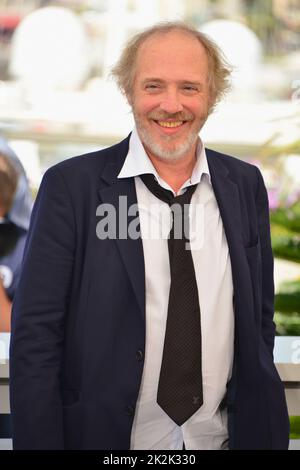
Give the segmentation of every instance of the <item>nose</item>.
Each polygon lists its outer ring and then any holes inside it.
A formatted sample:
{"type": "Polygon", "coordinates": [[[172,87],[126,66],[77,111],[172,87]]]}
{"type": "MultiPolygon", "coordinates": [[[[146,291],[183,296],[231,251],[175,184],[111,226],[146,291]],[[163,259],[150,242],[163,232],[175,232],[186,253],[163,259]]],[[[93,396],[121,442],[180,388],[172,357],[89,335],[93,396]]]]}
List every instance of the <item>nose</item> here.
{"type": "Polygon", "coordinates": [[[165,92],[162,100],[160,104],[160,109],[165,112],[172,114],[179,112],[183,110],[183,107],[180,101],[180,97],[177,90],[170,89],[165,92]]]}

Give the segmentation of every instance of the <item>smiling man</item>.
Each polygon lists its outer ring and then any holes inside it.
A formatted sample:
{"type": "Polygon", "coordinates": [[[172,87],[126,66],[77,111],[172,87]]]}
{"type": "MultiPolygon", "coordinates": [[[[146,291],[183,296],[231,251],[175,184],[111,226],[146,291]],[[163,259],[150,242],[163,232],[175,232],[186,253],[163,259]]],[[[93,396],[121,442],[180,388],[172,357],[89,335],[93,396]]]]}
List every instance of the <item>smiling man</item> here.
{"type": "Polygon", "coordinates": [[[205,49],[197,38],[192,37],[183,32],[179,32],[175,30],[164,35],[158,34],[151,36],[148,40],[141,44],[136,60],[136,72],[133,82],[133,89],[127,92],[128,100],[132,107],[138,133],[151,160],[157,160],[176,161],[184,159],[185,163],[194,166],[197,140],[199,131],[207,119],[210,103],[208,58],[205,49]]]}
{"type": "Polygon", "coordinates": [[[228,88],[230,69],[216,45],[204,35],[180,22],[155,26],[133,37],[124,50],[112,73],[132,108],[136,126],[128,138],[113,147],[62,162],[46,172],[35,204],[24,261],[22,277],[14,307],[10,365],[12,417],[15,449],[183,449],[287,449],[289,424],[283,387],[273,362],[274,333],[273,312],[273,261],[270,240],[267,193],[259,170],[249,164],[205,148],[198,134],[209,114],[228,88]],[[106,220],[108,225],[117,221],[123,236],[116,236],[116,226],[101,234],[97,220],[112,208],[116,217],[106,220]],[[137,233],[129,230],[134,214],[137,233]]]}

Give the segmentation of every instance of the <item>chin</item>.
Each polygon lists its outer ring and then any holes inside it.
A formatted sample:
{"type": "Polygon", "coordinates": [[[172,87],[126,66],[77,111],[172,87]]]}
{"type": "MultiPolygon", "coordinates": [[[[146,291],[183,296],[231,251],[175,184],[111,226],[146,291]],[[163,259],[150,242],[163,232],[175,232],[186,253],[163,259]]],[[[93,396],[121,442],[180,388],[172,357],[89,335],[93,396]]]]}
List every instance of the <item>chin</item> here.
{"type": "Polygon", "coordinates": [[[184,158],[191,150],[195,143],[198,137],[198,134],[195,134],[182,143],[177,145],[169,146],[169,147],[165,145],[153,142],[148,142],[148,148],[152,154],[153,154],[158,158],[165,161],[177,161],[184,158]]]}
{"type": "Polygon", "coordinates": [[[165,161],[174,162],[184,158],[191,150],[195,143],[198,137],[198,132],[194,131],[189,134],[183,142],[175,144],[175,142],[171,143],[171,139],[175,137],[170,136],[169,141],[165,140],[165,142],[161,141],[156,136],[156,138],[144,127],[140,125],[137,120],[137,129],[141,140],[146,150],[151,154],[160,160],[165,161]]]}
{"type": "Polygon", "coordinates": [[[159,149],[155,148],[157,149],[151,149],[152,153],[158,158],[161,160],[168,161],[177,161],[184,158],[186,154],[189,149],[188,149],[184,151],[180,149],[166,150],[168,149],[159,149]]]}

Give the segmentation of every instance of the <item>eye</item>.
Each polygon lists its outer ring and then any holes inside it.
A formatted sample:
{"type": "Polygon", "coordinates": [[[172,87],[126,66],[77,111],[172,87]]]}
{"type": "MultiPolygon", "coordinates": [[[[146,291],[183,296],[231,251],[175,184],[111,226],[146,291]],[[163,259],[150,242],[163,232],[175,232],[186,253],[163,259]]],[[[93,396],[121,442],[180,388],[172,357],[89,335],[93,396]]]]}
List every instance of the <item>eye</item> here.
{"type": "Polygon", "coordinates": [[[183,88],[185,91],[190,92],[197,92],[198,90],[197,86],[193,85],[184,85],[183,88]]]}
{"type": "Polygon", "coordinates": [[[150,83],[145,85],[145,89],[148,91],[156,91],[160,89],[158,88],[160,88],[158,84],[150,83]]]}

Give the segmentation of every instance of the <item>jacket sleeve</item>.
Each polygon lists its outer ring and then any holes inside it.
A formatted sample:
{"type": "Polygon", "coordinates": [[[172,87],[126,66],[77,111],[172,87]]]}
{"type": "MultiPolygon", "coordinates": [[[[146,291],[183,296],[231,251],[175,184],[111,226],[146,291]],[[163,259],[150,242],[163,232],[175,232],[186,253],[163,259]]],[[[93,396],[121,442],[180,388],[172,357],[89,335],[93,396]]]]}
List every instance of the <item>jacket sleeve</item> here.
{"type": "Polygon", "coordinates": [[[261,265],[262,297],[262,324],[261,326],[263,338],[272,356],[273,356],[273,352],[276,326],[273,320],[274,314],[274,300],[273,257],[271,245],[268,196],[261,173],[257,167],[258,183],[256,197],[256,202],[258,221],[258,225],[261,254],[261,265]]]}
{"type": "Polygon", "coordinates": [[[23,262],[21,278],[13,306],[10,354],[10,393],[14,449],[60,449],[64,448],[61,394],[60,393],[60,374],[66,310],[71,283],[75,241],[75,231],[74,214],[69,193],[62,175],[56,166],[46,172],[41,185],[33,211],[23,262]]]}

